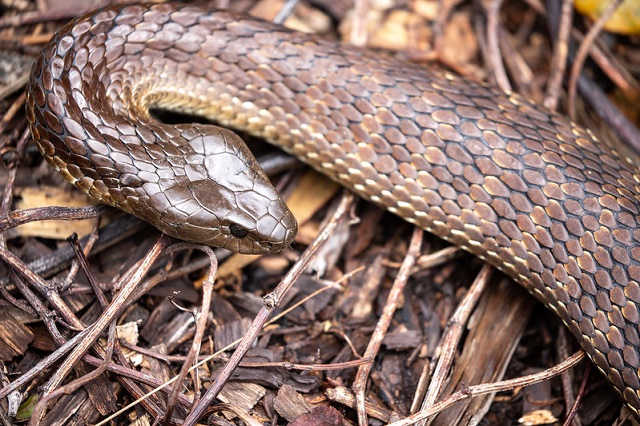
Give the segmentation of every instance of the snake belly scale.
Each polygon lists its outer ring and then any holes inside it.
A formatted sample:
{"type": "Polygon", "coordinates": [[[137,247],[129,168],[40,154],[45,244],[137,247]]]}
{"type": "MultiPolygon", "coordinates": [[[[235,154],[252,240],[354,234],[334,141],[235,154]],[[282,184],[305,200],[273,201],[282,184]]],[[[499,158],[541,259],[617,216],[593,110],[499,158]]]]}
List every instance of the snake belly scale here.
{"type": "Polygon", "coordinates": [[[156,122],[149,114],[150,106],[206,116],[225,126],[240,129],[270,141],[362,196],[432,233],[471,252],[508,274],[559,316],[636,415],[639,409],[640,231],[637,221],[640,203],[638,160],[631,152],[596,139],[589,131],[519,96],[410,63],[287,30],[273,24],[190,6],[160,4],[105,9],[70,23],[46,45],[36,64],[28,88],[27,114],[33,136],[45,158],[81,190],[144,219],[174,237],[251,253],[276,252],[290,244],[296,231],[296,222],[240,140],[230,131],[207,125],[168,125],[156,122]]]}

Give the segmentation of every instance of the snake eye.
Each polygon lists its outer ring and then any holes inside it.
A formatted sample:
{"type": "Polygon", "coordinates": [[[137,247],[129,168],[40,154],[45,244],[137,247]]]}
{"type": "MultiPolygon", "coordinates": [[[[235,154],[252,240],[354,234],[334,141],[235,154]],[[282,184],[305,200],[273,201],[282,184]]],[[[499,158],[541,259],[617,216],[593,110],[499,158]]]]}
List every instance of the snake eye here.
{"type": "Polygon", "coordinates": [[[241,239],[247,236],[248,232],[248,230],[237,224],[231,224],[229,228],[231,234],[235,237],[241,239]]]}

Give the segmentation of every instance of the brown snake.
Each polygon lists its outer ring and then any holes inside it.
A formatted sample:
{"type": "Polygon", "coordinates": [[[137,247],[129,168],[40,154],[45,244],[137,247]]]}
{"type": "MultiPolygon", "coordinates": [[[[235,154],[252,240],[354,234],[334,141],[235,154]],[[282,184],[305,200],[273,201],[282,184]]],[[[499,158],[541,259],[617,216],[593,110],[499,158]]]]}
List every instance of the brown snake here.
{"type": "Polygon", "coordinates": [[[208,125],[168,125],[157,122],[149,115],[149,106],[204,116],[261,137],[277,145],[367,199],[442,238],[465,249],[502,270],[560,316],[601,371],[637,416],[640,408],[639,352],[640,296],[640,230],[637,221],[640,205],[638,159],[625,149],[611,146],[577,125],[521,97],[417,65],[283,29],[272,24],[198,8],[163,4],[106,9],[72,22],[48,43],[37,61],[28,89],[27,111],[32,133],[45,159],[81,190],[139,217],[174,237],[250,253],[277,252],[291,243],[297,223],[239,138],[229,131],[208,125]]]}

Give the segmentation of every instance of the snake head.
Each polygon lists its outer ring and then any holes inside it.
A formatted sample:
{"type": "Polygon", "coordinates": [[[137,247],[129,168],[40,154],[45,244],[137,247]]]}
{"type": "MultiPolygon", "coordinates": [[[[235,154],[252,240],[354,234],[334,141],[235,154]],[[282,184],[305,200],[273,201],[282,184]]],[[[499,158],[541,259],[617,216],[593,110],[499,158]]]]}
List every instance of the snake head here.
{"type": "Polygon", "coordinates": [[[183,240],[219,247],[246,254],[261,254],[278,252],[290,245],[297,231],[297,221],[242,140],[232,132],[211,125],[191,124],[174,126],[171,132],[174,136],[171,140],[163,142],[163,150],[167,155],[165,164],[156,163],[156,176],[151,176],[152,182],[142,184],[147,196],[128,203],[132,213],[148,221],[165,233],[183,240]]]}

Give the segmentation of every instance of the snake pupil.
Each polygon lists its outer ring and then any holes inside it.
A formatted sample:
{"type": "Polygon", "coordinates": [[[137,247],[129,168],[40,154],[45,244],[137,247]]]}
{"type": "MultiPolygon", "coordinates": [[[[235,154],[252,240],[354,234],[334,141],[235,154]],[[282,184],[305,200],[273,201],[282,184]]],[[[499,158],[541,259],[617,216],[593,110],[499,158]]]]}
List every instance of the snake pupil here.
{"type": "Polygon", "coordinates": [[[235,237],[240,239],[246,237],[248,233],[248,230],[237,224],[231,224],[229,228],[231,234],[235,237]]]}

